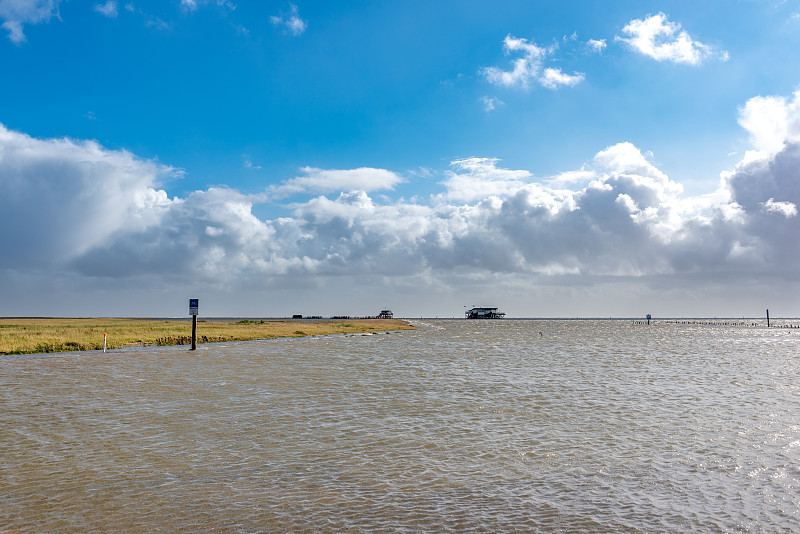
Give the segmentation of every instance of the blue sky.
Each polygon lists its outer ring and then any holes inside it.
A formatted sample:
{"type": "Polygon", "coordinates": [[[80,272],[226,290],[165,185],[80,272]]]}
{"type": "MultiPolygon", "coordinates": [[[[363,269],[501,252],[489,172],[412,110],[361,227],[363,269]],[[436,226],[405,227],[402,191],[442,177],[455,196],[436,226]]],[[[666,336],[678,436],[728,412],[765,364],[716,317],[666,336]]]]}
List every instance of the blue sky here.
{"type": "Polygon", "coordinates": [[[779,314],[800,315],[798,223],[800,135],[800,1],[614,2],[254,2],[219,0],[126,1],[0,0],[0,57],[5,78],[0,87],[0,203],[4,259],[0,259],[0,315],[85,315],[180,316],[189,296],[201,298],[207,315],[368,314],[388,306],[400,315],[460,316],[465,305],[493,305],[517,316],[759,315],[770,305],[779,314]]]}

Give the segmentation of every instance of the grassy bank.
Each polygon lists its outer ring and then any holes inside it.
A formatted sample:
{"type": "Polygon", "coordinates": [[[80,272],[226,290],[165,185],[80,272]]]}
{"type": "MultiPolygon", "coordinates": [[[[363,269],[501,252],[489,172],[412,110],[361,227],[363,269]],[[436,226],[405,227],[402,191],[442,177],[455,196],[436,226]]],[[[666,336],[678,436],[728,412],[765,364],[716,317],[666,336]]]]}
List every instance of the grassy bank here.
{"type": "MultiPolygon", "coordinates": [[[[107,334],[108,349],[147,345],[182,345],[191,344],[191,319],[181,320],[170,320],[61,318],[0,318],[0,354],[18,354],[88,350],[101,350],[103,346],[103,335],[107,334]]],[[[351,319],[345,320],[198,320],[197,335],[198,343],[237,341],[353,333],[364,333],[395,330],[405,330],[415,328],[404,321],[395,319],[351,319]]]]}

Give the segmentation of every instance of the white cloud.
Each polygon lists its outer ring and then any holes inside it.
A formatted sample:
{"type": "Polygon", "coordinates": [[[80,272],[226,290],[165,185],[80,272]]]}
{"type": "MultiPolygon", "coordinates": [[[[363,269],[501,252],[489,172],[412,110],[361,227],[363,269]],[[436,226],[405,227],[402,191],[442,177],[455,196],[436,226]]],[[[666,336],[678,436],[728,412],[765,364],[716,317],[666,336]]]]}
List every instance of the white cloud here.
{"type": "MultiPolygon", "coordinates": [[[[694,40],[687,31],[681,29],[681,24],[669,21],[664,12],[642,19],[633,19],[622,30],[627,37],[616,37],[617,40],[627,43],[638,52],[659,61],[667,61],[694,65],[698,65],[715,54],[712,47],[701,42],[694,40]]],[[[722,52],[718,55],[722,60],[727,60],[727,52],[722,52]]]]}
{"type": "Polygon", "coordinates": [[[564,74],[560,69],[546,68],[542,76],[539,81],[545,87],[551,89],[555,89],[561,86],[574,86],[585,80],[585,75],[582,73],[577,73],[573,75],[564,74]]]}
{"type": "Polygon", "coordinates": [[[288,15],[283,14],[270,17],[271,22],[275,26],[283,27],[287,31],[297,37],[306,31],[308,23],[300,17],[298,7],[294,4],[290,4],[290,11],[288,15]]]}
{"type": "Polygon", "coordinates": [[[587,47],[594,52],[601,52],[607,48],[607,44],[605,39],[595,40],[597,39],[590,39],[587,43],[587,47]]]}
{"type": "Polygon", "coordinates": [[[58,17],[58,6],[61,0],[0,0],[0,17],[3,21],[2,27],[8,31],[10,40],[16,44],[20,44],[26,40],[23,30],[23,24],[35,24],[49,21],[52,16],[58,17]]]}
{"type": "Polygon", "coordinates": [[[284,197],[300,193],[309,193],[314,194],[336,192],[347,192],[357,190],[369,192],[393,188],[404,181],[399,175],[388,170],[371,168],[364,168],[344,170],[327,170],[310,167],[305,167],[300,169],[303,175],[285,181],[280,185],[269,188],[271,194],[277,197],[284,197]]]}
{"type": "Polygon", "coordinates": [[[525,185],[532,179],[532,175],[527,171],[508,170],[497,167],[498,159],[472,157],[451,162],[451,171],[446,172],[446,179],[443,183],[447,192],[441,197],[453,201],[464,201],[468,202],[481,200],[494,196],[506,196],[518,190],[525,185]]]}
{"type": "Polygon", "coordinates": [[[147,16],[145,24],[148,27],[154,28],[162,31],[170,29],[170,25],[166,22],[158,17],[152,16],[147,16]]]}
{"type": "Polygon", "coordinates": [[[584,74],[578,73],[571,75],[564,74],[560,69],[542,67],[545,59],[555,51],[555,46],[548,48],[543,48],[523,38],[517,38],[508,34],[504,40],[504,51],[507,55],[520,52],[522,56],[512,60],[513,69],[509,71],[504,70],[498,67],[488,67],[481,70],[481,74],[491,83],[503,87],[516,87],[527,89],[531,83],[537,83],[552,89],[563,85],[573,86],[584,80],[584,74]]]}
{"type": "Polygon", "coordinates": [[[185,10],[190,11],[194,11],[198,9],[201,5],[210,4],[214,4],[220,7],[223,7],[231,10],[235,10],[236,6],[229,0],[181,0],[181,5],[185,10]]]}
{"type": "Polygon", "coordinates": [[[793,94],[793,99],[789,100],[781,96],[760,96],[750,99],[739,111],[738,123],[749,133],[753,149],[746,157],[746,160],[763,157],[776,153],[781,150],[786,142],[800,142],[800,90],[793,94]]]}
{"type": "Polygon", "coordinates": [[[249,156],[245,155],[242,155],[243,161],[243,166],[244,168],[253,169],[261,169],[262,167],[263,166],[253,164],[249,156]]]}
{"type": "Polygon", "coordinates": [[[94,6],[95,11],[102,14],[107,17],[114,18],[118,16],[118,11],[117,2],[113,0],[108,0],[106,3],[102,4],[99,3],[94,6]]]}
{"type": "Polygon", "coordinates": [[[498,105],[502,105],[503,101],[495,97],[484,96],[481,100],[483,104],[484,111],[489,112],[494,111],[498,105]]]}
{"type": "Polygon", "coordinates": [[[795,217],[798,213],[796,204],[792,202],[775,201],[774,198],[770,198],[765,202],[760,204],[763,210],[769,213],[776,213],[788,218],[795,217]]]}
{"type": "Polygon", "coordinates": [[[592,180],[595,176],[594,172],[583,167],[582,169],[571,171],[565,171],[551,177],[548,177],[546,181],[551,188],[557,189],[561,189],[569,187],[575,184],[585,184],[592,180]]]}

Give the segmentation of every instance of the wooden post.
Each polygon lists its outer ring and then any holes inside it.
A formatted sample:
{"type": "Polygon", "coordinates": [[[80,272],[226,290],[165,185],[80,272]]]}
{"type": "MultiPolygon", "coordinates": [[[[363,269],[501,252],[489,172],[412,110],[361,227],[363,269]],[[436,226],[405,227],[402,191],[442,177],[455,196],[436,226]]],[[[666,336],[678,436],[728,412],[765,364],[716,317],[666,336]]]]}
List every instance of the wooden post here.
{"type": "Polygon", "coordinates": [[[769,311],[767,308],[766,312],[767,322],[767,327],[770,327],[770,320],[769,315],[769,311]]]}

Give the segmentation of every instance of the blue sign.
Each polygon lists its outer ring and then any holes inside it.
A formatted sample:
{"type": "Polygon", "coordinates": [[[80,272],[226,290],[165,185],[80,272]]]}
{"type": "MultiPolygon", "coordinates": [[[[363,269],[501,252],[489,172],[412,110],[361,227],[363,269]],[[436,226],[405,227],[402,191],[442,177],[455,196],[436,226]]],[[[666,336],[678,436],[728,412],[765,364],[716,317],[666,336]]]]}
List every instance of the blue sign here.
{"type": "Polygon", "coordinates": [[[192,315],[198,315],[198,305],[199,299],[190,299],[189,304],[189,314],[192,315]]]}

